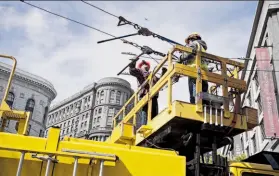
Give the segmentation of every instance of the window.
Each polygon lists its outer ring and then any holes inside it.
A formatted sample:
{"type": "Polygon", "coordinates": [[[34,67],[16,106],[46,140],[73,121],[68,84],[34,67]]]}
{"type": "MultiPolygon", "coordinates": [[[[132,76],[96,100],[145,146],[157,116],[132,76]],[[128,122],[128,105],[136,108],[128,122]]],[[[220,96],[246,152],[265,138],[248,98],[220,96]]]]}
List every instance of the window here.
{"type": "Polygon", "coordinates": [[[93,123],[96,123],[96,118],[94,118],[93,123]]]}
{"type": "Polygon", "coordinates": [[[10,108],[12,108],[15,96],[13,92],[9,92],[7,97],[6,101],[10,108]]]}
{"type": "Polygon", "coordinates": [[[98,112],[99,114],[102,113],[102,108],[99,108],[98,112]]]}
{"type": "Polygon", "coordinates": [[[28,99],[26,104],[25,111],[29,111],[30,113],[30,118],[32,118],[33,111],[35,106],[35,101],[32,99],[28,99]]]}
{"type": "Polygon", "coordinates": [[[74,124],[74,119],[72,119],[72,124],[74,124]]]}
{"type": "Polygon", "coordinates": [[[67,128],[67,135],[69,132],[69,128],[67,128]]]}
{"type": "Polygon", "coordinates": [[[81,129],[83,127],[83,123],[81,123],[81,129]]]}
{"type": "Polygon", "coordinates": [[[84,120],[85,115],[82,115],[82,120],[84,120]]]}
{"type": "Polygon", "coordinates": [[[116,98],[116,103],[119,104],[120,104],[121,92],[119,91],[117,91],[116,98]]]}
{"type": "Polygon", "coordinates": [[[98,111],[98,110],[96,108],[95,113],[96,116],[98,111]]]}
{"type": "Polygon", "coordinates": [[[100,122],[101,117],[100,116],[97,118],[97,122],[100,122]]]}
{"type": "Polygon", "coordinates": [[[113,89],[110,93],[110,103],[115,103],[115,91],[113,89]]]}
{"type": "Polygon", "coordinates": [[[114,115],[113,112],[113,108],[109,108],[108,112],[108,116],[113,116],[114,115]]]}
{"type": "Polygon", "coordinates": [[[90,101],[91,96],[88,96],[88,101],[90,101]]]}
{"type": "Polygon", "coordinates": [[[113,108],[109,108],[108,113],[107,119],[108,117],[107,121],[107,125],[111,125],[112,124],[112,120],[114,115],[113,110],[113,108]]]}
{"type": "Polygon", "coordinates": [[[104,90],[102,90],[100,96],[100,103],[104,103],[104,90]]]}
{"type": "Polygon", "coordinates": [[[64,127],[66,127],[66,122],[64,122],[64,127]]]}
{"type": "Polygon", "coordinates": [[[86,120],[84,126],[86,127],[87,126],[87,122],[86,120]]]}
{"type": "Polygon", "coordinates": [[[100,92],[97,93],[96,104],[98,104],[100,96],[100,92]]]}
{"type": "Polygon", "coordinates": [[[68,127],[70,125],[70,121],[68,121],[68,127]]]}
{"type": "Polygon", "coordinates": [[[86,120],[87,119],[89,114],[87,112],[86,116],[86,120]]]}

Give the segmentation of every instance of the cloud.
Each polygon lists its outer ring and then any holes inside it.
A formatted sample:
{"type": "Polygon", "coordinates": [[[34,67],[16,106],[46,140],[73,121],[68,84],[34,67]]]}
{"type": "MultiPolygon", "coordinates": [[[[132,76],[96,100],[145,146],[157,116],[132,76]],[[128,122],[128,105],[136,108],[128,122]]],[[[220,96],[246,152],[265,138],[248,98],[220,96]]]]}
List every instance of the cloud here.
{"type": "MultiPolygon", "coordinates": [[[[137,49],[118,40],[97,45],[97,41],[110,38],[98,32],[73,23],[33,8],[20,2],[0,2],[0,49],[1,53],[15,56],[18,60],[19,67],[30,72],[41,76],[52,82],[58,93],[58,95],[54,102],[58,102],[81,90],[83,87],[104,77],[111,76],[115,76],[129,61],[129,56],[122,55],[121,52],[126,52],[141,53],[137,49]]],[[[197,31],[201,33],[209,46],[208,52],[227,57],[240,57],[245,55],[246,50],[254,16],[256,6],[256,2],[218,2],[189,2],[165,2],[149,1],[133,2],[107,2],[90,2],[99,6],[114,14],[123,16],[130,20],[147,27],[160,34],[183,44],[185,38],[190,32],[197,31]]],[[[118,36],[134,33],[137,31],[131,26],[125,26],[117,27],[118,20],[79,1],[65,2],[56,2],[31,2],[35,4],[73,19],[80,21],[118,36]]],[[[156,50],[166,53],[171,47],[168,43],[152,37],[135,36],[128,39],[142,45],[147,45],[156,50]]],[[[175,85],[174,98],[185,99],[188,101],[188,94],[187,79],[183,80],[179,84],[175,85]]],[[[131,82],[133,88],[137,88],[137,82],[133,77],[125,76],[119,76],[131,82]]],[[[161,95],[162,100],[166,101],[165,91],[161,95]]],[[[156,63],[152,61],[152,67],[156,63]]]]}

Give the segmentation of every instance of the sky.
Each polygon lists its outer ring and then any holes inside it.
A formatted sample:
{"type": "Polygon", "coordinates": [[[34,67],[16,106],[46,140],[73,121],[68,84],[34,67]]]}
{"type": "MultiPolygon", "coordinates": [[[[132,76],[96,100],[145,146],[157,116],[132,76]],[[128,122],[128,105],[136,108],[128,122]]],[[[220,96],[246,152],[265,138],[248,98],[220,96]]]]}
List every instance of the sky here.
{"type": "MultiPolygon", "coordinates": [[[[117,77],[118,72],[129,63],[130,56],[121,54],[121,52],[130,52],[138,54],[139,50],[118,40],[100,44],[96,41],[112,38],[101,33],[34,8],[19,1],[0,2],[0,53],[14,56],[18,61],[18,68],[45,78],[53,84],[57,92],[57,96],[52,103],[54,104],[80,91],[86,86],[105,77],[117,77]]],[[[161,1],[119,1],[115,2],[105,1],[91,1],[89,2],[118,16],[122,16],[129,20],[142,26],[147,27],[154,32],[183,44],[186,37],[192,32],[199,32],[208,45],[207,52],[228,58],[245,57],[257,5],[257,1],[196,1],[161,1]]],[[[128,25],[117,27],[118,19],[78,1],[36,1],[29,1],[33,4],[59,14],[84,23],[114,35],[119,36],[137,32],[132,26],[128,25]]],[[[154,37],[134,36],[126,39],[142,46],[146,45],[165,54],[173,46],[154,37]]],[[[189,96],[187,84],[187,77],[175,85],[173,93],[174,99],[189,101],[189,96]]],[[[130,76],[118,76],[131,82],[133,90],[137,87],[136,79],[130,76]]],[[[166,100],[166,94],[164,90],[160,95],[160,110],[166,100]]],[[[153,68],[157,63],[149,59],[153,68]]]]}

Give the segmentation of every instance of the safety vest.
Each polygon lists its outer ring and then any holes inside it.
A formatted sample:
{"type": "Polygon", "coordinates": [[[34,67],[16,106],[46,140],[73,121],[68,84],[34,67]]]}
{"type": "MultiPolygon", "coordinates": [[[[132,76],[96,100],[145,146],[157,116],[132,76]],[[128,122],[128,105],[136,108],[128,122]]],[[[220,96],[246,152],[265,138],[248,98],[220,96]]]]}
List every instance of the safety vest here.
{"type": "MultiPolygon", "coordinates": [[[[187,65],[191,67],[197,68],[196,67],[195,57],[189,60],[187,65]]],[[[206,51],[201,45],[201,44],[196,41],[194,41],[198,48],[197,47],[197,51],[199,51],[206,52],[206,51]]],[[[208,71],[208,66],[205,62],[201,61],[201,69],[207,71],[208,71]]]]}

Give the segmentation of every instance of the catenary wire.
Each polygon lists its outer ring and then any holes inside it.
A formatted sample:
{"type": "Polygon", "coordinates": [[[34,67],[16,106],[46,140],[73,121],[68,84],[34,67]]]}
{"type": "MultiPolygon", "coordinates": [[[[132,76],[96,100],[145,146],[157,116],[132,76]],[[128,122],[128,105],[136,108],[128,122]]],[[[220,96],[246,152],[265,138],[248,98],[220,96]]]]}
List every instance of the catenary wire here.
{"type": "MultiPolygon", "coordinates": [[[[19,0],[22,2],[28,5],[41,10],[56,16],[70,21],[81,25],[97,31],[101,33],[105,34],[112,37],[117,37],[111,34],[96,28],[75,20],[69,18],[58,14],[42,8],[38,6],[32,4],[24,1],[25,0],[19,0]]],[[[129,44],[139,49],[142,49],[140,48],[142,47],[137,44],[124,39],[119,39],[125,43],[129,44]]]]}
{"type": "Polygon", "coordinates": [[[65,19],[73,22],[84,26],[92,29],[102,33],[108,35],[112,37],[117,37],[113,35],[101,30],[96,28],[80,22],[66,17],[53,12],[47,10],[37,6],[29,3],[22,0],[19,0],[22,2],[28,5],[41,10],[47,12],[51,14],[65,19]]]}
{"type": "Polygon", "coordinates": [[[119,17],[109,12],[94,5],[85,1],[81,0],[82,2],[89,5],[90,6],[102,11],[116,18],[117,18],[119,17]]]}
{"type": "MultiPolygon", "coordinates": [[[[119,18],[119,16],[112,14],[112,13],[105,10],[99,7],[97,7],[97,6],[87,2],[83,0],[81,0],[82,2],[90,6],[106,13],[116,18],[119,18]]],[[[246,59],[238,58],[234,58],[232,59],[241,60],[251,60],[252,62],[252,59],[246,59]]],[[[170,43],[169,41],[168,43],[174,46],[174,44],[170,43]]],[[[265,61],[265,60],[257,60],[260,61],[265,61]]],[[[137,24],[139,27],[143,27],[141,26],[137,24]]],[[[279,61],[279,60],[272,60],[275,61],[279,61]]],[[[266,61],[270,61],[271,60],[267,60],[266,61]]]]}
{"type": "MultiPolygon", "coordinates": [[[[101,30],[96,28],[83,23],[69,18],[58,14],[42,8],[37,6],[24,1],[25,0],[19,0],[22,2],[28,5],[41,10],[51,14],[62,18],[73,22],[89,28],[97,31],[104,34],[108,35],[112,37],[117,37],[113,35],[101,30]]],[[[256,70],[259,71],[275,72],[279,72],[279,71],[275,70],[256,70]]],[[[119,39],[125,42],[127,42],[127,40],[121,39],[119,39]]],[[[255,71],[253,70],[241,70],[244,71],[255,71]]],[[[272,60],[275,61],[279,61],[279,60],[272,60]]],[[[136,45],[135,47],[137,48],[136,45]]],[[[268,61],[270,60],[265,60],[268,61]]],[[[112,13],[111,15],[113,15],[112,13]]]]}

